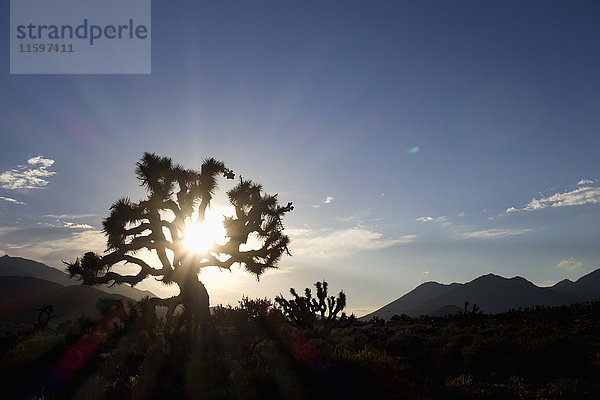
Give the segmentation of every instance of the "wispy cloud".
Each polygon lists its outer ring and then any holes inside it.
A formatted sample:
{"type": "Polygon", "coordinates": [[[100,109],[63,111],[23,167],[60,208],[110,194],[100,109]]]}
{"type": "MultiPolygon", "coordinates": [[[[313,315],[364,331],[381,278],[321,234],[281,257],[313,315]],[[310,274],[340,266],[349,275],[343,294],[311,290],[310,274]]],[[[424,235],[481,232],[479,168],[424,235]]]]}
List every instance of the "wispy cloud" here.
{"type": "Polygon", "coordinates": [[[578,186],[585,185],[594,184],[594,181],[587,179],[584,179],[580,180],[577,184],[578,186]]]}
{"type": "Polygon", "coordinates": [[[358,217],[355,215],[349,215],[351,216],[343,217],[335,217],[336,220],[340,222],[347,223],[352,221],[356,219],[358,217]]]}
{"type": "Polygon", "coordinates": [[[369,207],[367,209],[360,211],[348,216],[339,216],[335,217],[336,221],[344,223],[354,222],[359,225],[364,224],[368,224],[380,221],[383,218],[379,217],[372,217],[372,211],[369,207]]]}
{"type": "Polygon", "coordinates": [[[328,204],[332,202],[333,202],[334,198],[335,197],[331,196],[328,195],[324,201],[324,204],[328,204]]]}
{"type": "Polygon", "coordinates": [[[592,181],[586,180],[582,180],[577,184],[581,187],[572,190],[554,194],[546,197],[542,197],[538,199],[534,197],[526,206],[520,209],[513,207],[507,208],[506,213],[513,213],[521,211],[531,211],[538,210],[550,207],[563,207],[590,204],[595,204],[600,203],[600,187],[588,186],[580,186],[587,184],[592,181]]]}
{"type": "Polygon", "coordinates": [[[15,189],[40,189],[46,187],[48,183],[47,178],[56,174],[56,172],[50,171],[47,169],[54,164],[54,160],[42,157],[43,156],[36,156],[27,160],[27,165],[19,165],[17,168],[3,172],[0,176],[0,184],[2,188],[14,190],[15,189]]]}
{"type": "Polygon", "coordinates": [[[423,222],[443,222],[447,221],[447,217],[445,216],[440,216],[433,218],[435,217],[428,216],[424,216],[422,217],[416,218],[416,221],[423,222]]]}
{"type": "Polygon", "coordinates": [[[2,226],[4,227],[0,227],[0,236],[3,236],[7,234],[10,234],[21,229],[20,227],[12,226],[2,226]]]}
{"type": "Polygon", "coordinates": [[[542,209],[548,207],[557,207],[572,206],[588,204],[595,204],[600,202],[600,187],[581,187],[574,190],[562,193],[558,193],[548,197],[537,199],[534,198],[523,210],[533,210],[542,209]]]}
{"type": "Polygon", "coordinates": [[[429,216],[426,216],[422,217],[416,218],[416,221],[423,222],[430,222],[434,221],[434,218],[429,216]]]}
{"type": "Polygon", "coordinates": [[[64,227],[71,229],[94,229],[94,227],[87,224],[78,224],[71,222],[64,222],[64,227]]]}
{"type": "Polygon", "coordinates": [[[457,232],[453,235],[459,239],[493,239],[526,234],[531,232],[533,230],[530,228],[516,229],[508,229],[495,228],[491,229],[474,231],[457,232]]]}
{"type": "Polygon", "coordinates": [[[94,214],[58,214],[60,215],[54,214],[48,214],[43,217],[45,217],[57,219],[75,219],[86,218],[95,217],[98,215],[94,214]]]}
{"type": "Polygon", "coordinates": [[[0,200],[2,200],[16,204],[21,205],[26,205],[26,203],[25,202],[19,201],[15,199],[7,197],[4,197],[0,196],[0,200]]]}
{"type": "Polygon", "coordinates": [[[572,259],[568,259],[570,260],[563,260],[559,262],[555,267],[560,268],[568,270],[572,270],[577,269],[583,266],[584,264],[580,262],[575,261],[572,259]]]}
{"type": "Polygon", "coordinates": [[[0,245],[0,249],[12,255],[24,257],[46,263],[55,266],[62,266],[62,260],[73,260],[87,251],[94,251],[101,252],[106,247],[105,236],[101,231],[95,230],[88,230],[78,231],[74,230],[67,235],[57,239],[48,239],[36,238],[12,243],[3,239],[0,245]]]}
{"type": "Polygon", "coordinates": [[[405,235],[395,238],[385,238],[383,234],[364,228],[363,227],[334,230],[315,230],[306,228],[298,229],[285,229],[292,239],[291,250],[294,255],[324,258],[331,258],[347,256],[362,251],[370,251],[383,249],[398,245],[410,243],[416,240],[416,235],[405,235]]]}

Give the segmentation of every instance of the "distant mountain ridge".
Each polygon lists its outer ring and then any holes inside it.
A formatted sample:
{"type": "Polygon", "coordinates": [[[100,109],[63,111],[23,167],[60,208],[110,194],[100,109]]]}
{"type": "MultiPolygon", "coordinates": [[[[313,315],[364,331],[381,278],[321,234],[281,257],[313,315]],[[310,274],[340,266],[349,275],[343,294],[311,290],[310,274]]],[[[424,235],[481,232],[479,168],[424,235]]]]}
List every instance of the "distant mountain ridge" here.
{"type": "Polygon", "coordinates": [[[99,299],[104,298],[126,301],[126,297],[115,294],[110,294],[94,288],[78,285],[64,286],[58,283],[27,276],[0,276],[0,322],[10,322],[36,324],[40,308],[50,305],[54,308],[52,314],[57,317],[56,323],[65,320],[75,321],[81,316],[96,317],[99,313],[96,305],[99,299]]]}
{"type": "Polygon", "coordinates": [[[403,296],[379,309],[360,318],[365,321],[377,316],[387,320],[396,315],[406,314],[410,316],[427,315],[443,315],[457,312],[463,309],[465,301],[469,301],[470,305],[477,304],[484,313],[498,313],[521,307],[550,306],[557,306],[600,298],[600,268],[574,281],[566,279],[551,287],[540,287],[521,277],[506,278],[493,274],[483,275],[467,283],[442,284],[435,282],[428,282],[420,285],[403,296]]]}
{"type": "MultiPolygon", "coordinates": [[[[0,276],[10,276],[31,277],[57,283],[63,286],[67,286],[80,285],[80,282],[75,279],[70,279],[67,273],[39,262],[19,257],[12,257],[5,255],[0,258],[0,276]]],[[[147,296],[152,297],[156,297],[156,295],[150,291],[146,290],[141,290],[125,285],[116,285],[110,288],[106,285],[102,285],[94,288],[110,294],[120,295],[131,298],[135,300],[139,300],[147,296]]]]}
{"type": "Polygon", "coordinates": [[[574,282],[568,279],[559,282],[551,288],[557,291],[564,292],[573,292],[582,294],[590,296],[600,296],[598,292],[598,288],[600,287],[600,269],[598,269],[580,278],[574,282]]]}

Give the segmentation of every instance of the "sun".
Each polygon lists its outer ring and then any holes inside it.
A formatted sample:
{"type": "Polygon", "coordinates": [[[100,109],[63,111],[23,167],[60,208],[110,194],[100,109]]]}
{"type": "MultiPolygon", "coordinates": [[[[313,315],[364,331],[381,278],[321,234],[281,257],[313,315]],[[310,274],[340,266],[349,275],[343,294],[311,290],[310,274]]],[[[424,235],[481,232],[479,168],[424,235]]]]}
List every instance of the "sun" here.
{"type": "Polygon", "coordinates": [[[215,243],[221,245],[226,243],[226,231],[223,225],[223,215],[213,212],[207,211],[204,222],[200,224],[191,222],[197,218],[193,217],[186,221],[186,228],[183,240],[186,248],[189,252],[200,254],[205,254],[209,252],[215,243]]]}

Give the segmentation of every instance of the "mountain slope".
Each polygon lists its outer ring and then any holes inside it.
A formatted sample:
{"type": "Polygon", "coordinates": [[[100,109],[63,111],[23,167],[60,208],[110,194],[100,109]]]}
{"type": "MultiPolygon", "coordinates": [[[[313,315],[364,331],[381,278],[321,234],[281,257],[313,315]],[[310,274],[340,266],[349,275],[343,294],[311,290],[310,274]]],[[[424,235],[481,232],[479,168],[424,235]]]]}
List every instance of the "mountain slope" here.
{"type": "MultiPolygon", "coordinates": [[[[78,281],[70,278],[65,272],[35,261],[18,257],[5,256],[0,257],[0,276],[11,276],[32,277],[57,283],[64,286],[80,286],[78,281]]],[[[145,290],[141,290],[124,285],[116,285],[109,288],[108,285],[103,285],[96,288],[104,292],[128,297],[137,300],[147,296],[152,297],[156,297],[155,293],[145,290]]]]}
{"type": "Polygon", "coordinates": [[[461,285],[457,283],[447,284],[442,284],[435,282],[427,282],[422,284],[398,299],[388,304],[375,312],[365,315],[362,319],[369,319],[375,316],[378,316],[387,319],[394,315],[409,314],[410,316],[411,311],[421,304],[441,295],[461,285]]]}
{"type": "Polygon", "coordinates": [[[552,287],[553,290],[563,292],[570,292],[575,293],[594,299],[600,298],[600,269],[598,269],[580,278],[574,282],[566,279],[558,283],[552,287]]]}
{"type": "Polygon", "coordinates": [[[73,285],[75,281],[71,280],[66,273],[57,269],[35,261],[17,257],[11,257],[7,255],[0,257],[0,276],[27,276],[54,282],[64,286],[73,285]]]}
{"type": "Polygon", "coordinates": [[[49,305],[53,305],[53,314],[57,316],[59,320],[66,319],[75,320],[84,314],[91,317],[96,316],[98,312],[96,306],[98,299],[108,297],[113,299],[128,300],[125,296],[111,294],[92,288],[80,286],[64,286],[57,283],[31,277],[13,276],[1,276],[0,281],[0,320],[5,321],[17,322],[36,323],[39,309],[49,305]]]}
{"type": "Polygon", "coordinates": [[[521,277],[507,278],[492,274],[485,275],[464,284],[457,284],[445,285],[433,282],[423,284],[391,303],[361,318],[366,321],[375,316],[388,320],[394,315],[406,314],[411,316],[426,315],[440,315],[446,311],[455,312],[464,308],[464,304],[467,300],[470,305],[477,304],[484,313],[498,313],[521,307],[533,307],[537,305],[550,306],[556,306],[600,298],[600,268],[574,282],[567,280],[563,280],[551,288],[539,287],[521,277]]]}

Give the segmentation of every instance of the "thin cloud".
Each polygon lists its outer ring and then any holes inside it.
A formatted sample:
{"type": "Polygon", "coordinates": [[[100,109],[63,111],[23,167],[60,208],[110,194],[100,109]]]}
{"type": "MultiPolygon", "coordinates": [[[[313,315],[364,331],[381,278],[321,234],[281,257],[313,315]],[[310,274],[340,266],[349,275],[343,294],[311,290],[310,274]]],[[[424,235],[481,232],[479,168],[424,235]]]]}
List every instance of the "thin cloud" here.
{"type": "Polygon", "coordinates": [[[506,229],[494,228],[492,229],[475,231],[459,232],[455,233],[455,237],[459,239],[494,239],[513,236],[519,235],[523,235],[531,232],[533,230],[531,228],[517,229],[506,229]]]}
{"type": "Polygon", "coordinates": [[[25,202],[19,201],[15,199],[7,197],[4,197],[0,196],[0,200],[2,200],[16,204],[21,205],[26,205],[26,203],[25,202]]]}
{"type": "Polygon", "coordinates": [[[98,215],[94,214],[58,214],[60,215],[52,214],[48,214],[43,217],[58,219],[75,219],[86,218],[95,217],[98,215]]]}
{"type": "Polygon", "coordinates": [[[594,181],[587,179],[583,179],[581,180],[576,184],[579,186],[583,185],[592,184],[594,183],[594,181]]]}
{"type": "Polygon", "coordinates": [[[287,229],[286,231],[292,239],[291,250],[294,255],[311,257],[328,258],[342,257],[364,251],[370,251],[383,249],[398,245],[410,243],[416,241],[416,235],[405,235],[395,238],[385,238],[383,234],[365,228],[360,227],[356,228],[333,230],[287,229]]]}
{"type": "Polygon", "coordinates": [[[350,215],[352,216],[344,217],[335,217],[336,220],[340,222],[347,223],[352,221],[356,219],[357,217],[354,215],[350,215]]]}
{"type": "Polygon", "coordinates": [[[0,227],[0,236],[7,235],[5,234],[10,234],[21,229],[20,227],[12,226],[3,226],[5,227],[0,227]]]}
{"type": "Polygon", "coordinates": [[[358,224],[367,223],[371,223],[376,222],[381,220],[381,218],[377,218],[371,217],[372,212],[370,208],[365,209],[352,215],[341,217],[335,217],[336,221],[344,223],[348,223],[354,221],[358,224]]]}
{"type": "Polygon", "coordinates": [[[445,216],[439,216],[434,218],[430,216],[424,216],[422,217],[416,218],[416,221],[423,222],[443,222],[447,221],[447,217],[445,216]]]}
{"type": "Polygon", "coordinates": [[[70,235],[57,239],[43,239],[37,238],[26,241],[15,242],[11,243],[3,240],[0,244],[0,249],[10,254],[36,260],[54,266],[62,266],[62,260],[75,260],[76,257],[80,257],[85,251],[95,251],[102,252],[106,247],[106,239],[103,233],[97,230],[88,230],[78,231],[74,230],[70,235]]]}
{"type": "Polygon", "coordinates": [[[46,187],[49,181],[46,179],[56,174],[56,172],[47,170],[54,164],[54,160],[42,157],[43,156],[36,156],[27,160],[27,165],[19,165],[17,168],[3,172],[0,176],[0,186],[5,189],[15,190],[16,189],[41,189],[46,187]]]}
{"type": "Polygon", "coordinates": [[[86,224],[78,224],[71,222],[64,222],[64,227],[71,229],[94,229],[94,227],[90,225],[86,224]]]}
{"type": "Polygon", "coordinates": [[[582,180],[578,183],[579,187],[573,190],[555,194],[547,197],[542,197],[538,199],[534,197],[526,206],[520,209],[513,207],[507,208],[506,213],[512,213],[522,211],[532,211],[544,209],[550,207],[560,207],[575,206],[589,204],[595,204],[600,203],[600,187],[586,186],[581,186],[587,184],[589,180],[582,180]]]}
{"type": "Polygon", "coordinates": [[[434,218],[429,216],[426,216],[422,217],[416,218],[416,221],[423,222],[430,222],[434,221],[434,218]]]}
{"type": "Polygon", "coordinates": [[[539,199],[533,198],[531,202],[524,208],[525,211],[542,209],[549,207],[557,207],[572,206],[588,204],[595,204],[600,202],[600,187],[581,187],[574,190],[562,193],[558,193],[548,197],[543,197],[539,199]]]}
{"type": "Polygon", "coordinates": [[[584,264],[580,262],[575,261],[572,259],[568,259],[570,260],[563,260],[559,262],[555,267],[560,268],[568,270],[574,270],[579,268],[583,266],[584,264]]]}

